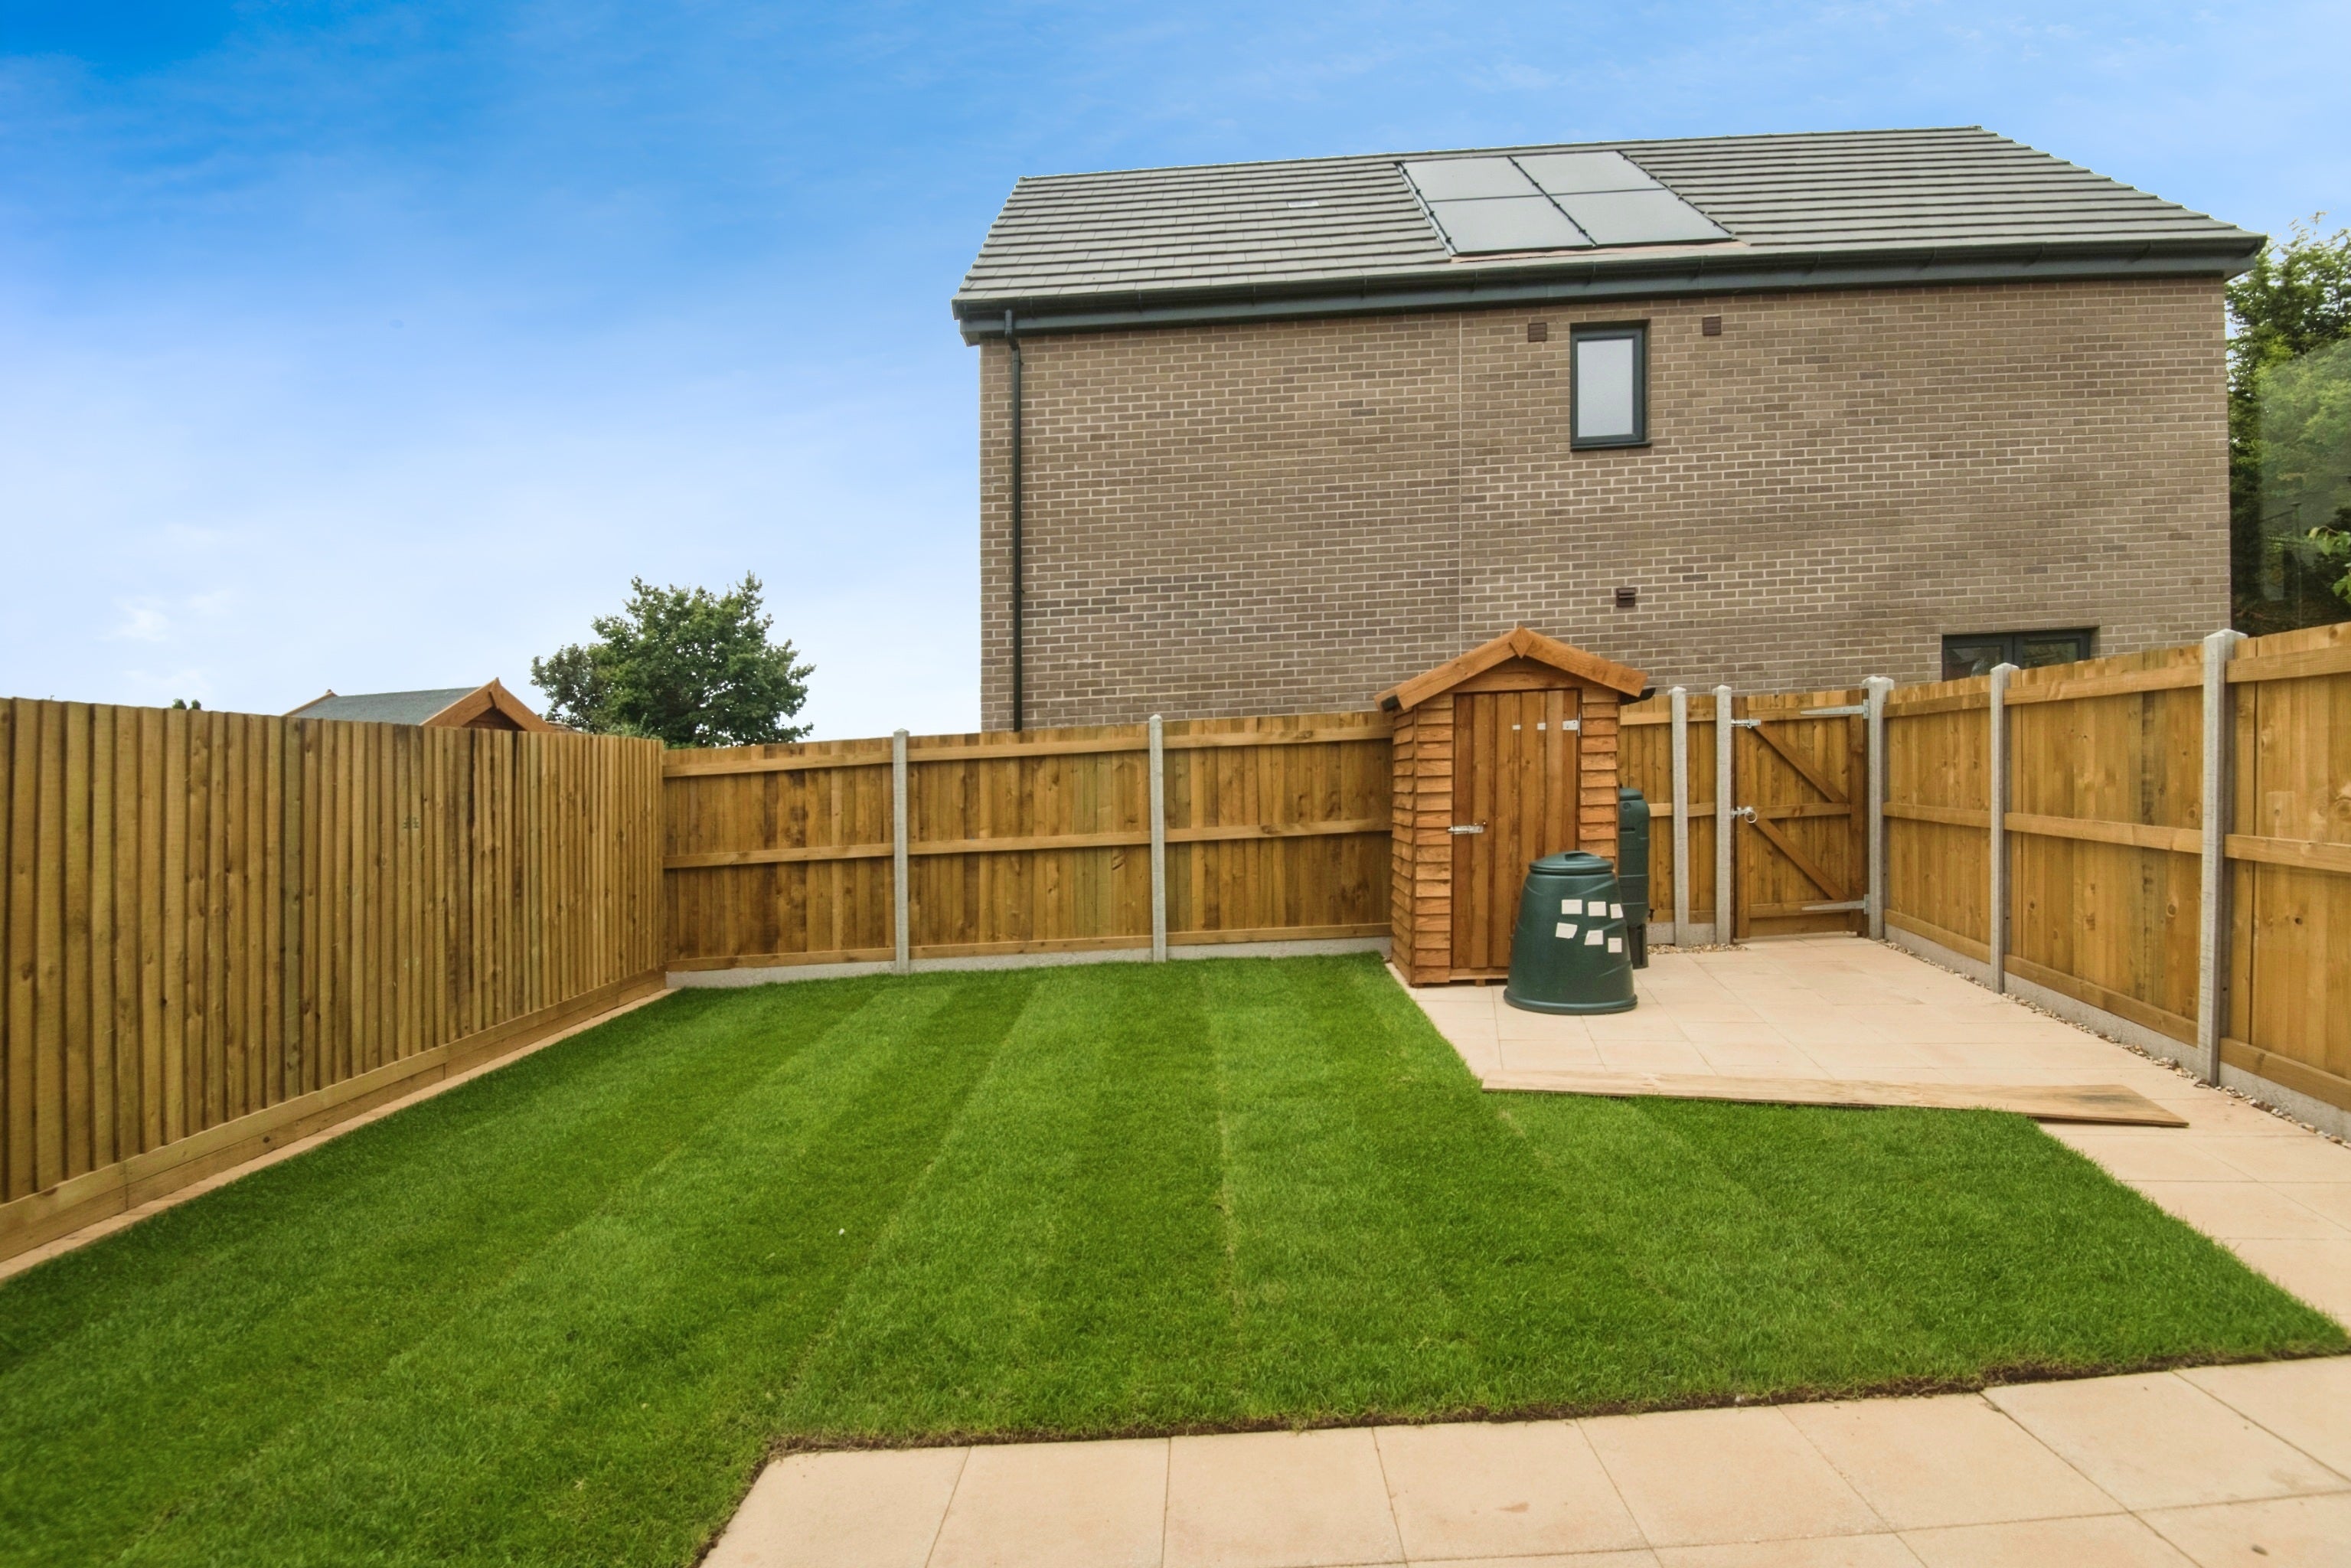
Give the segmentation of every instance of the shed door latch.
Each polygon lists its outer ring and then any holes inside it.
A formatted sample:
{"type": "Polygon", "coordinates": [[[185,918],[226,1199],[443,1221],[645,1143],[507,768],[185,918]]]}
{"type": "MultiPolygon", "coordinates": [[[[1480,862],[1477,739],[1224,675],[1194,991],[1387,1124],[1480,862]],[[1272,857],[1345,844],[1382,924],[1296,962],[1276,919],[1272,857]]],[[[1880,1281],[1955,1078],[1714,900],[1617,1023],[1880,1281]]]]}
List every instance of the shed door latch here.
{"type": "Polygon", "coordinates": [[[1450,833],[1458,835],[1483,834],[1487,824],[1480,822],[1472,824],[1454,824],[1447,830],[1450,833]]]}

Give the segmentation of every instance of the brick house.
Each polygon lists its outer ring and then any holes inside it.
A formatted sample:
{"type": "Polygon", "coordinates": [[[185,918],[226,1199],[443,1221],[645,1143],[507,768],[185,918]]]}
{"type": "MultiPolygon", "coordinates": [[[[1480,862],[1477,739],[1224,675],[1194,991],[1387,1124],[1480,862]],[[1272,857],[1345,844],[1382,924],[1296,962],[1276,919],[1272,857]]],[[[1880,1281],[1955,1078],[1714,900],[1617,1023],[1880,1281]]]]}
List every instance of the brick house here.
{"type": "Polygon", "coordinates": [[[1519,623],[1648,673],[1658,683],[1792,690],[2116,653],[2192,640],[2228,621],[2223,283],[2251,262],[2262,239],[1977,128],[1706,139],[1331,159],[1029,178],[1016,184],[952,305],[966,340],[980,347],[983,716],[990,728],[1366,706],[1373,693],[1519,623]]]}

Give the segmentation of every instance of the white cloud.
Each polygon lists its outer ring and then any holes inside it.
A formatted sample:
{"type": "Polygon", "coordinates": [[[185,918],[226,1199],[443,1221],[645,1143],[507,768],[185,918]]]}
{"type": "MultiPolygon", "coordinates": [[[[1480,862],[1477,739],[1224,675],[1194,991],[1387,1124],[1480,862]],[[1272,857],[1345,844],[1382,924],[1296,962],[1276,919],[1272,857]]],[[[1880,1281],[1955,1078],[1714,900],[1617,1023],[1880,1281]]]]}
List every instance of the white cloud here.
{"type": "Polygon", "coordinates": [[[115,640],[157,643],[168,641],[172,631],[171,621],[158,603],[151,600],[119,601],[118,606],[121,612],[121,620],[109,635],[115,640]]]}

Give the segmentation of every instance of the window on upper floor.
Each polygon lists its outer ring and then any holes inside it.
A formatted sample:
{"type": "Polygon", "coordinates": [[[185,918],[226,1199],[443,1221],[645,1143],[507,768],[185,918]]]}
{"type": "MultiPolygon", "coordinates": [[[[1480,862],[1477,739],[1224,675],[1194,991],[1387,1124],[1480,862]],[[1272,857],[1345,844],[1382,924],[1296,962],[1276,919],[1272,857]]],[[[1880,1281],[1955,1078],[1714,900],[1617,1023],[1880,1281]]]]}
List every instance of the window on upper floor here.
{"type": "Polygon", "coordinates": [[[1571,446],[1577,448],[1645,445],[1647,442],[1646,327],[1638,323],[1576,327],[1572,332],[1571,402],[1571,446]]]}
{"type": "Polygon", "coordinates": [[[2093,656],[2095,628],[2053,631],[1946,635],[1943,639],[1943,679],[1959,679],[1989,674],[1996,664],[2006,663],[2025,668],[2082,661],[2093,656]]]}

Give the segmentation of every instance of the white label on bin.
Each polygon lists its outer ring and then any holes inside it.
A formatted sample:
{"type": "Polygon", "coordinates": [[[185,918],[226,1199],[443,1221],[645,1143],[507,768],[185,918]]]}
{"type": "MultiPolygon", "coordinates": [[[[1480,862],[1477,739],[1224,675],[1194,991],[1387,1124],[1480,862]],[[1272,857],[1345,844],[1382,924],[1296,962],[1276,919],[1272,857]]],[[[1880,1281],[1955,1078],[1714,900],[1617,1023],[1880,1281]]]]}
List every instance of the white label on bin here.
{"type": "Polygon", "coordinates": [[[1613,954],[1621,953],[1623,949],[1623,939],[1619,937],[1610,937],[1607,942],[1607,951],[1613,954]]]}
{"type": "Polygon", "coordinates": [[[1582,915],[1583,911],[1583,901],[1579,899],[1562,899],[1560,912],[1563,915],[1582,915]]]}
{"type": "Polygon", "coordinates": [[[1623,919],[1624,915],[1624,910],[1621,904],[1611,904],[1610,908],[1610,915],[1612,918],[1623,919]]]}
{"type": "Polygon", "coordinates": [[[1555,934],[1559,939],[1572,939],[1577,935],[1578,927],[1574,923],[1562,922],[1556,925],[1555,934]]]}
{"type": "Polygon", "coordinates": [[[1585,934],[1584,946],[1598,946],[1604,940],[1605,935],[1602,928],[1595,926],[1585,934]]]}

